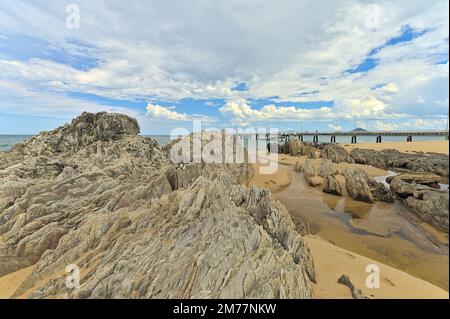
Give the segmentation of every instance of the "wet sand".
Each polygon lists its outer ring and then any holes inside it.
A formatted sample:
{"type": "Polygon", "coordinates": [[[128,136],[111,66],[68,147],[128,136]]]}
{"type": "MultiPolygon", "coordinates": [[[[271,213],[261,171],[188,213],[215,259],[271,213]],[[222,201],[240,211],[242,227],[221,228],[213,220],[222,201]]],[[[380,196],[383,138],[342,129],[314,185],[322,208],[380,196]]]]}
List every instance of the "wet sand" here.
{"type": "MultiPolygon", "coordinates": [[[[278,199],[288,208],[294,221],[306,219],[315,225],[317,230],[316,235],[326,242],[330,243],[346,250],[390,266],[433,284],[448,292],[449,278],[448,235],[434,229],[430,232],[430,225],[425,227],[416,219],[412,213],[399,204],[390,204],[379,202],[371,204],[355,201],[347,197],[341,197],[323,193],[320,187],[314,188],[308,186],[300,173],[292,172],[292,182],[288,187],[274,195],[278,199]]],[[[289,165],[279,165],[284,169],[293,168],[289,165]]],[[[420,296],[420,290],[415,292],[420,296]]]]}
{"type": "Polygon", "coordinates": [[[252,186],[256,186],[260,188],[267,188],[273,193],[279,192],[291,184],[292,176],[291,170],[287,168],[281,168],[277,169],[275,173],[273,174],[264,175],[260,173],[260,169],[261,165],[259,164],[253,164],[254,175],[248,183],[248,185],[252,186]]]}
{"type": "Polygon", "coordinates": [[[380,299],[396,298],[397,299],[417,299],[421,298],[438,299],[448,299],[450,295],[446,291],[427,282],[404,272],[379,262],[341,248],[330,243],[317,236],[311,235],[306,235],[305,240],[313,255],[317,282],[313,287],[315,298],[323,299],[338,298],[352,298],[350,291],[348,287],[338,283],[338,280],[342,274],[348,275],[353,284],[357,289],[361,289],[363,295],[369,298],[380,299]],[[365,283],[367,274],[366,267],[371,264],[378,264],[380,271],[380,288],[371,289],[367,288],[365,283]]]}
{"type": "Polygon", "coordinates": [[[401,152],[412,153],[422,152],[426,153],[431,152],[438,153],[449,154],[449,141],[441,140],[443,141],[424,141],[402,142],[393,142],[371,143],[345,144],[341,145],[349,152],[355,148],[366,149],[380,150],[387,149],[395,149],[401,152]]]}

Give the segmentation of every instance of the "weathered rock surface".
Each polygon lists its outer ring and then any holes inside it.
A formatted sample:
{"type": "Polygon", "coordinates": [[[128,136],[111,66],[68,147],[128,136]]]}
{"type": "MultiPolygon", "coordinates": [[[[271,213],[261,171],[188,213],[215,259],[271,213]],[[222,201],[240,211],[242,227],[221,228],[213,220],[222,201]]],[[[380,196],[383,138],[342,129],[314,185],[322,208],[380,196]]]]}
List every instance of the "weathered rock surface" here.
{"type": "Polygon", "coordinates": [[[354,163],[354,161],[350,155],[342,146],[334,144],[328,144],[323,147],[323,148],[321,152],[322,157],[325,159],[330,159],[332,162],[337,163],[346,162],[350,163],[354,163]]]}
{"type": "Polygon", "coordinates": [[[407,208],[414,212],[424,221],[448,232],[449,228],[449,196],[448,192],[413,183],[408,183],[398,178],[393,178],[390,184],[392,190],[402,201],[407,208]]]}
{"type": "Polygon", "coordinates": [[[369,299],[363,295],[361,290],[356,288],[352,283],[350,279],[347,275],[343,275],[338,279],[338,283],[346,286],[349,288],[353,298],[356,299],[369,299]]]}
{"type": "Polygon", "coordinates": [[[370,203],[375,202],[371,191],[368,185],[369,178],[363,170],[359,168],[348,168],[343,171],[345,177],[346,189],[350,197],[356,200],[370,203]]]}
{"type": "Polygon", "coordinates": [[[449,176],[449,159],[448,155],[435,153],[431,154],[427,154],[419,153],[421,154],[402,153],[396,150],[389,149],[380,151],[365,149],[360,149],[356,148],[349,153],[356,163],[373,166],[384,169],[402,169],[417,172],[427,172],[436,174],[440,176],[449,176]]]}
{"type": "Polygon", "coordinates": [[[394,201],[394,197],[390,189],[383,184],[383,183],[375,181],[376,180],[371,179],[368,183],[369,186],[374,199],[385,202],[389,203],[393,203],[394,201]]]}
{"type": "Polygon", "coordinates": [[[320,177],[316,175],[316,170],[311,159],[307,159],[302,166],[302,171],[306,181],[307,181],[310,186],[315,187],[320,185],[323,183],[323,179],[320,177]]]}
{"type": "Polygon", "coordinates": [[[342,196],[343,188],[340,182],[337,178],[338,170],[334,166],[330,160],[327,159],[322,161],[319,167],[319,171],[318,175],[324,179],[323,186],[322,184],[322,189],[324,192],[340,196],[342,196]]]}
{"type": "Polygon", "coordinates": [[[312,294],[310,282],[314,280],[314,269],[310,253],[284,206],[272,198],[270,191],[244,187],[240,183],[248,174],[249,165],[241,164],[172,164],[168,155],[153,139],[138,136],[139,128],[136,121],[124,115],[100,113],[96,114],[85,113],[70,124],[50,132],[43,133],[6,153],[0,153],[0,276],[34,264],[34,270],[13,295],[35,298],[54,297],[87,298],[309,298],[312,294]],[[79,266],[82,273],[79,290],[65,287],[65,268],[72,263],[79,266]]]}
{"type": "Polygon", "coordinates": [[[322,161],[319,167],[319,170],[318,175],[324,178],[325,178],[331,175],[336,175],[339,173],[335,166],[333,164],[331,160],[326,159],[322,161]]]}
{"type": "Polygon", "coordinates": [[[280,146],[279,153],[283,153],[288,154],[292,156],[306,156],[311,159],[317,158],[316,153],[316,148],[311,144],[313,143],[306,142],[302,142],[298,139],[294,139],[287,142],[282,146],[280,146]]]}
{"type": "Polygon", "coordinates": [[[435,174],[431,173],[425,173],[427,172],[422,173],[414,172],[406,172],[408,173],[403,173],[393,176],[387,178],[385,182],[390,183],[394,178],[394,177],[402,180],[408,183],[414,183],[423,185],[428,186],[434,188],[439,188],[439,182],[441,181],[441,177],[435,174]]]}

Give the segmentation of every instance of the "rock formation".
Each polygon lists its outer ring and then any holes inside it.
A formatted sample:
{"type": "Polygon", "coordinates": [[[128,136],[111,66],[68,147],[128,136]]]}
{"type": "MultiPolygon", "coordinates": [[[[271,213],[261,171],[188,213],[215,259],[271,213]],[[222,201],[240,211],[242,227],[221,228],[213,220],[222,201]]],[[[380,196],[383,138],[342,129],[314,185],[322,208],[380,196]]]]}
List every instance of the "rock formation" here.
{"type": "Polygon", "coordinates": [[[344,170],[344,174],[346,187],[347,192],[350,197],[356,200],[361,201],[372,203],[375,202],[371,191],[368,185],[369,178],[363,170],[359,168],[348,168],[344,170]]]}
{"type": "Polygon", "coordinates": [[[311,285],[315,275],[311,256],[301,236],[297,231],[286,209],[266,190],[242,186],[242,180],[251,175],[248,164],[174,164],[169,160],[168,149],[163,149],[152,139],[137,135],[139,127],[136,121],[124,115],[102,113],[96,114],[84,113],[69,124],[50,132],[43,133],[5,153],[0,153],[0,277],[28,266],[35,265],[32,272],[15,292],[13,297],[48,298],[56,297],[71,298],[310,298],[312,294],[311,285]],[[81,269],[80,287],[76,290],[65,286],[66,267],[73,264],[81,269]]]}
{"type": "Polygon", "coordinates": [[[417,172],[405,172],[407,173],[402,173],[394,176],[388,177],[386,180],[387,183],[390,183],[394,177],[402,180],[408,183],[414,183],[423,185],[428,186],[432,188],[440,188],[439,185],[440,180],[441,182],[441,177],[435,174],[431,173],[421,172],[423,173],[417,172]]]}
{"type": "Polygon", "coordinates": [[[398,178],[391,179],[390,185],[392,190],[402,201],[406,207],[417,214],[419,218],[428,223],[444,230],[448,232],[449,228],[449,196],[448,191],[444,191],[413,183],[408,183],[398,178]]]}
{"type": "Polygon", "coordinates": [[[346,162],[350,163],[354,163],[354,161],[350,155],[342,146],[334,144],[328,144],[323,147],[323,148],[321,152],[322,157],[325,159],[330,159],[332,162],[337,163],[346,162]]]}
{"type": "Polygon", "coordinates": [[[369,299],[363,295],[361,290],[356,288],[352,283],[350,279],[347,275],[343,275],[338,279],[338,283],[346,286],[349,288],[352,295],[353,299],[369,299]]]}
{"type": "Polygon", "coordinates": [[[294,139],[287,142],[282,146],[280,146],[279,152],[282,153],[288,154],[292,156],[307,156],[308,158],[313,159],[317,158],[316,153],[316,148],[311,144],[313,143],[306,142],[302,142],[298,139],[294,139]]]}
{"type": "Polygon", "coordinates": [[[368,185],[375,200],[381,201],[389,203],[393,203],[394,201],[394,197],[390,189],[383,184],[383,183],[376,181],[372,179],[368,181],[368,185]]]}
{"type": "Polygon", "coordinates": [[[313,160],[307,159],[301,168],[306,181],[307,181],[310,186],[315,187],[320,185],[323,183],[323,179],[320,177],[316,175],[316,171],[312,161],[313,160]]]}
{"type": "Polygon", "coordinates": [[[449,176],[449,159],[448,155],[435,153],[431,154],[426,154],[420,153],[416,154],[406,153],[402,153],[396,150],[389,149],[387,150],[378,151],[366,149],[353,149],[350,154],[356,163],[367,165],[372,165],[372,166],[384,169],[401,169],[416,172],[427,172],[436,174],[440,176],[449,176]]]}
{"type": "Polygon", "coordinates": [[[342,186],[340,182],[337,178],[338,170],[334,166],[330,160],[323,160],[319,167],[319,171],[318,175],[324,179],[323,186],[322,184],[322,189],[324,192],[340,196],[342,196],[343,191],[342,190],[342,186]]]}

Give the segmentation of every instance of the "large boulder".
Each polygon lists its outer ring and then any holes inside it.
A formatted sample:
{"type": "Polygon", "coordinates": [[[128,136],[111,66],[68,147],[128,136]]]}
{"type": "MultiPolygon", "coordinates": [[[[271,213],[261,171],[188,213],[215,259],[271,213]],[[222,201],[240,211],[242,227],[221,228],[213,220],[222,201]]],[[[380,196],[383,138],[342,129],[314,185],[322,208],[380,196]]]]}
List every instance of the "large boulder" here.
{"type": "Polygon", "coordinates": [[[343,188],[342,185],[338,179],[335,175],[328,175],[328,176],[324,178],[324,181],[322,187],[323,192],[324,192],[335,195],[342,196],[343,192],[343,188]]]}
{"type": "Polygon", "coordinates": [[[408,183],[398,178],[393,178],[390,184],[392,191],[396,193],[406,207],[417,214],[419,218],[428,223],[448,232],[449,228],[449,195],[447,191],[438,190],[425,186],[412,183],[408,183]]]}
{"type": "Polygon", "coordinates": [[[320,185],[323,183],[323,179],[316,174],[316,170],[313,163],[311,159],[307,159],[303,165],[302,166],[302,171],[306,180],[310,186],[315,187],[320,185]]]}
{"type": "Polygon", "coordinates": [[[368,185],[369,178],[363,170],[359,168],[348,168],[344,170],[344,174],[346,185],[346,190],[350,197],[356,200],[371,203],[375,202],[371,191],[368,185]]]}
{"type": "Polygon", "coordinates": [[[319,167],[318,175],[324,178],[325,178],[331,175],[336,175],[338,174],[338,170],[336,168],[333,164],[331,160],[327,159],[326,159],[322,161],[319,167]]]}
{"type": "Polygon", "coordinates": [[[368,182],[369,187],[374,198],[374,199],[385,202],[389,203],[393,203],[394,201],[394,197],[391,191],[386,185],[381,182],[378,182],[372,179],[368,182]]]}
{"type": "Polygon", "coordinates": [[[351,157],[350,155],[342,146],[334,144],[329,144],[325,145],[321,152],[322,157],[325,159],[330,159],[332,162],[337,163],[346,162],[350,163],[354,163],[354,161],[351,157]]]}
{"type": "Polygon", "coordinates": [[[311,159],[313,159],[317,158],[316,153],[316,148],[311,144],[313,143],[305,142],[301,142],[300,140],[296,139],[292,139],[279,147],[279,153],[290,154],[288,155],[295,156],[306,156],[311,159]]]}
{"type": "Polygon", "coordinates": [[[338,173],[338,171],[333,164],[330,159],[325,159],[320,163],[318,175],[323,178],[324,181],[322,185],[322,189],[324,192],[340,196],[342,196],[342,186],[340,182],[336,176],[338,173]]]}

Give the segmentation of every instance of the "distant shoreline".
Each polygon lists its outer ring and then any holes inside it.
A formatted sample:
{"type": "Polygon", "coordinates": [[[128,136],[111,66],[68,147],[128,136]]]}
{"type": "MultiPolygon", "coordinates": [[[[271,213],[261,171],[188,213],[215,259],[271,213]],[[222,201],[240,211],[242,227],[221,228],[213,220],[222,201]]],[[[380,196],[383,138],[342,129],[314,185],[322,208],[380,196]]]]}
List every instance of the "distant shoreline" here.
{"type": "MultiPolygon", "coordinates": [[[[348,144],[353,146],[351,147],[358,147],[363,144],[372,148],[379,149],[379,147],[384,148],[389,148],[391,143],[400,144],[407,141],[401,136],[392,136],[384,137],[382,143],[376,144],[373,136],[369,136],[359,135],[357,144],[351,144],[351,140],[350,137],[344,136],[340,137],[336,137],[336,144],[346,145],[348,144]]],[[[28,139],[36,135],[18,134],[0,134],[0,151],[9,151],[14,144],[23,142],[28,139]]],[[[443,136],[413,136],[413,143],[418,142],[447,142],[443,136]]],[[[164,146],[170,142],[170,135],[142,135],[140,136],[154,138],[160,145],[164,146]]],[[[326,143],[330,143],[330,136],[319,136],[319,143],[325,144],[326,143]]],[[[312,136],[304,137],[304,142],[312,142],[312,136]]],[[[415,145],[409,142],[408,145],[415,145]]],[[[420,152],[420,149],[416,150],[420,152]]],[[[446,153],[448,155],[448,149],[446,153]]]]}

